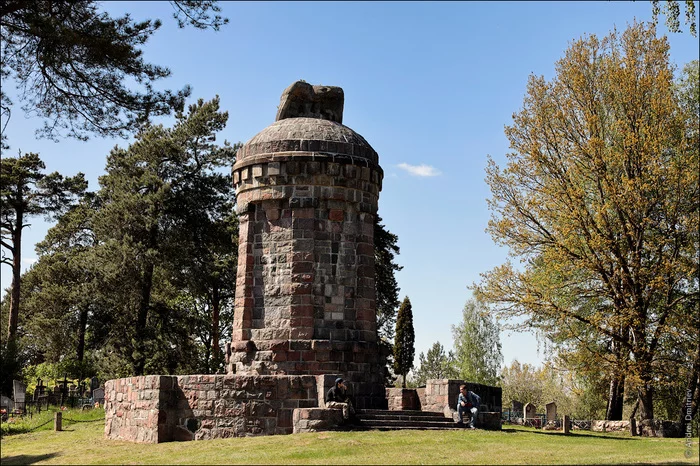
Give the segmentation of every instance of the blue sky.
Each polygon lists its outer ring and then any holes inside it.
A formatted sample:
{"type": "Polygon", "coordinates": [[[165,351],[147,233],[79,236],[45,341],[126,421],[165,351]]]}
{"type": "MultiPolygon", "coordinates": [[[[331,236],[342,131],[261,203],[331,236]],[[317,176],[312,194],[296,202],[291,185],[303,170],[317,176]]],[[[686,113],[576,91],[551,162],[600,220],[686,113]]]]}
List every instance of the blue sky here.
{"type": "MultiPolygon", "coordinates": [[[[398,235],[401,253],[397,261],[405,268],[397,275],[402,297],[408,294],[413,305],[417,355],[439,340],[445,347],[452,347],[451,325],[459,323],[464,304],[471,294],[467,287],[483,273],[507,260],[507,251],[496,246],[484,230],[490,215],[485,202],[490,193],[484,181],[487,154],[502,166],[509,146],[502,130],[522,104],[529,74],[553,78],[555,62],[562,57],[570,41],[589,33],[604,36],[615,27],[621,31],[633,20],[651,20],[651,2],[358,2],[336,3],[233,2],[220,5],[231,23],[218,32],[176,28],[167,2],[105,2],[101,6],[112,14],[130,12],[135,19],[162,18],[164,25],[145,46],[145,60],[170,67],[173,75],[158,86],[178,89],[189,83],[193,88],[192,99],[220,96],[222,108],[229,112],[229,121],[221,139],[245,142],[274,121],[281,92],[299,78],[310,83],[341,86],[345,93],[344,123],[364,136],[379,154],[385,177],[378,210],[389,230],[398,235]]],[[[69,175],[84,171],[92,189],[97,189],[97,179],[103,172],[107,153],[115,145],[125,146],[129,141],[93,139],[87,142],[64,139],[57,143],[35,139],[34,130],[42,125],[37,118],[26,118],[16,104],[7,128],[12,156],[19,150],[38,152],[50,170],[69,175]]],[[[543,350],[531,333],[501,334],[505,364],[515,359],[537,365],[544,360],[543,350]]],[[[672,60],[679,68],[699,55],[697,39],[686,33],[669,35],[672,60]]],[[[42,239],[49,225],[36,218],[24,236],[23,254],[26,267],[36,258],[32,245],[42,239]]],[[[11,280],[9,267],[2,265],[2,287],[7,289],[11,280]]],[[[659,24],[658,34],[666,34],[665,25],[659,24]]]]}

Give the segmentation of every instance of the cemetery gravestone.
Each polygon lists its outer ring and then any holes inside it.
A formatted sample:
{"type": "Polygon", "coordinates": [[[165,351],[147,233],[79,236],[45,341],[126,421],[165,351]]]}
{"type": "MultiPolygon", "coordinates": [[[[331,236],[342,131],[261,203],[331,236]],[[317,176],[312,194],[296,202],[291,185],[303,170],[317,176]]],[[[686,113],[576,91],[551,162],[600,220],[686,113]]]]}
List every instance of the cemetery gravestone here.
{"type": "Polygon", "coordinates": [[[536,406],[531,403],[527,403],[526,405],[525,403],[523,415],[524,419],[532,419],[536,417],[536,406]]]}
{"type": "Polygon", "coordinates": [[[92,397],[92,391],[100,387],[99,379],[96,377],[92,377],[90,380],[90,393],[92,397]]]}
{"type": "Polygon", "coordinates": [[[8,397],[4,395],[0,396],[0,409],[2,409],[6,410],[6,413],[11,413],[14,409],[14,402],[8,397]]]}
{"type": "Polygon", "coordinates": [[[19,412],[24,412],[26,405],[26,385],[22,382],[17,380],[13,380],[14,411],[19,412]]]}
{"type": "Polygon", "coordinates": [[[93,398],[93,402],[102,404],[104,403],[104,399],[105,391],[103,388],[98,388],[94,390],[93,391],[92,396],[93,398]]]}
{"type": "Polygon", "coordinates": [[[512,400],[511,405],[511,413],[512,417],[522,417],[523,413],[523,403],[515,400],[512,400]]]}
{"type": "Polygon", "coordinates": [[[546,421],[549,422],[554,422],[556,421],[557,413],[557,407],[555,402],[551,402],[547,404],[546,405],[546,421]]]}

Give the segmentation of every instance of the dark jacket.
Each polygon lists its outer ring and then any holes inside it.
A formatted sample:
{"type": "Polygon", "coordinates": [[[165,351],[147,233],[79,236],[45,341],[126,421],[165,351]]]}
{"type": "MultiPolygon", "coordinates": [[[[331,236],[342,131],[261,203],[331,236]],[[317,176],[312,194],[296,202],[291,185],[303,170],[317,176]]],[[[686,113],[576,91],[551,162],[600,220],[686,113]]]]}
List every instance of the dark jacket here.
{"type": "Polygon", "coordinates": [[[325,402],[331,402],[333,401],[338,402],[349,402],[349,398],[346,391],[341,389],[335,386],[327,391],[325,402]]]}

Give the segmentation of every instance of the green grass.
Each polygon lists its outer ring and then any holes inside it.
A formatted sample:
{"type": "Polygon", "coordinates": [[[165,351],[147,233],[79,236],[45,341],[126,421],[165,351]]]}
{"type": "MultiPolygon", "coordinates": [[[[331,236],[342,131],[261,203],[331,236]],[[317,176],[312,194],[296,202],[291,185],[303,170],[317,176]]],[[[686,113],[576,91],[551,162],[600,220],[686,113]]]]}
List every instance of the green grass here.
{"type": "MultiPolygon", "coordinates": [[[[54,413],[60,408],[53,406],[37,414],[33,414],[32,416],[12,417],[7,420],[10,422],[3,422],[0,425],[0,433],[3,437],[9,435],[39,431],[48,431],[54,429],[54,413]]],[[[75,422],[91,422],[99,424],[97,421],[104,420],[104,409],[90,409],[86,410],[74,409],[62,410],[63,426],[68,426],[75,422]]]]}
{"type": "Polygon", "coordinates": [[[685,458],[685,439],[663,439],[633,438],[623,434],[577,433],[569,436],[522,427],[504,429],[500,432],[459,430],[451,431],[328,432],[282,436],[254,437],[150,445],[108,440],[103,437],[103,424],[98,422],[70,423],[63,432],[39,431],[2,437],[2,465],[37,463],[50,464],[424,464],[567,464],[654,463],[697,464],[698,440],[694,439],[692,457],[685,458]]]}

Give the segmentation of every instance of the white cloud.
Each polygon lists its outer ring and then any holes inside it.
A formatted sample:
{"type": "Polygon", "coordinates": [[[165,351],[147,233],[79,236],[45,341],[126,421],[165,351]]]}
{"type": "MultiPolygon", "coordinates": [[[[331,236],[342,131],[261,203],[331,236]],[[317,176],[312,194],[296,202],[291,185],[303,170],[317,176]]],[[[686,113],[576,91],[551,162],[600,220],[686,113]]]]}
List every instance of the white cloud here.
{"type": "Polygon", "coordinates": [[[36,258],[22,258],[22,262],[25,264],[30,265],[35,263],[39,260],[36,258]]]}
{"type": "Polygon", "coordinates": [[[397,166],[414,176],[428,177],[437,176],[442,173],[434,167],[427,165],[410,165],[405,163],[402,163],[397,166]]]}

